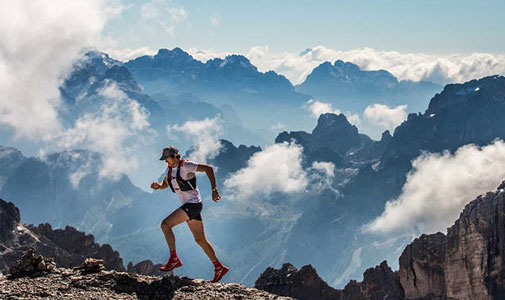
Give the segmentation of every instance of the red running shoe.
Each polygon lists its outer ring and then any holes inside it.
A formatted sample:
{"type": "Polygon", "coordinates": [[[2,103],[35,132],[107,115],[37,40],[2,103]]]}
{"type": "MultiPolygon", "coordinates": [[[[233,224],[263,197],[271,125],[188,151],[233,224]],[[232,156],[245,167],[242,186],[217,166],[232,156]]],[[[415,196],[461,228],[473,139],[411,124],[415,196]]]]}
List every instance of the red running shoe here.
{"type": "Polygon", "coordinates": [[[182,266],[182,263],[178,257],[172,258],[174,257],[170,257],[168,261],[165,265],[161,266],[160,269],[161,271],[165,271],[167,272],[179,267],[182,266]]]}
{"type": "Polygon", "coordinates": [[[215,268],[215,273],[214,278],[210,281],[213,282],[218,282],[229,270],[229,268],[223,265],[220,266],[215,268]]]}

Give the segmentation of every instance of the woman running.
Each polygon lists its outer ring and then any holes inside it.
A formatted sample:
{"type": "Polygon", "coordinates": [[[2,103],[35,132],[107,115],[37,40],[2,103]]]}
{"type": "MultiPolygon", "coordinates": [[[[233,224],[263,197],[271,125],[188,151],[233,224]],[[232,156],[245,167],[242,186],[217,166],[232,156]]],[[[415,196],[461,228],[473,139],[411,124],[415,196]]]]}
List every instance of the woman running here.
{"type": "Polygon", "coordinates": [[[202,218],[200,213],[202,209],[202,202],[199,190],[196,185],[196,179],[195,172],[206,172],[211,184],[212,190],[212,200],[216,202],[221,199],[217,187],[213,167],[205,164],[198,164],[188,160],[182,160],[177,148],[172,146],[163,149],[161,160],[167,162],[168,166],[162,183],[153,182],[150,187],[155,190],[170,187],[173,192],[178,194],[182,205],[162,221],[161,227],[170,251],[170,257],[167,263],[159,269],[163,271],[170,271],[183,265],[176,253],[175,240],[172,227],[186,221],[196,241],[214,265],[215,271],[214,278],[210,281],[217,282],[228,272],[229,268],[220,263],[212,246],[205,236],[202,218]]]}

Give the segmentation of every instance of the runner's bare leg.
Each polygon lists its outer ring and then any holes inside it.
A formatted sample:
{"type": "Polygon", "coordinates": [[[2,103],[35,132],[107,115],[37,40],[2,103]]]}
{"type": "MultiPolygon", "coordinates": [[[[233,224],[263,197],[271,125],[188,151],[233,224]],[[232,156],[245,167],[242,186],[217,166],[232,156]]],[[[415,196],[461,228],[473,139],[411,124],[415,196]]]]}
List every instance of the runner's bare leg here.
{"type": "Polygon", "coordinates": [[[185,221],[189,220],[188,215],[180,207],[162,221],[161,228],[163,232],[168,246],[171,252],[176,250],[175,241],[175,237],[171,228],[185,221]]]}
{"type": "Polygon", "coordinates": [[[215,253],[214,249],[212,245],[206,238],[204,230],[203,222],[198,220],[189,220],[187,223],[193,235],[196,242],[203,250],[208,257],[213,262],[217,261],[218,259],[215,253]]]}

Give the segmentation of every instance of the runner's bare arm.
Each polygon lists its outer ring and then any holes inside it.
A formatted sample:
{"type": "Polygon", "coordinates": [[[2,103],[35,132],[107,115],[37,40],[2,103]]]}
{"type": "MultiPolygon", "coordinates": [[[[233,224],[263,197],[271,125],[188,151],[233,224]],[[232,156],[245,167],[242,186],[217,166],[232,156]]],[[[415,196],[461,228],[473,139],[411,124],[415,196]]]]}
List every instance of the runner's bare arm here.
{"type": "Polygon", "coordinates": [[[213,167],[209,165],[203,164],[198,164],[197,170],[195,171],[200,172],[205,172],[207,175],[210,181],[212,190],[212,199],[216,202],[221,199],[221,198],[217,190],[217,188],[215,176],[213,167]]]}
{"type": "Polygon", "coordinates": [[[214,189],[216,186],[216,181],[213,166],[208,165],[204,164],[198,164],[197,170],[195,171],[200,172],[205,172],[207,175],[210,181],[212,189],[214,189]]]}

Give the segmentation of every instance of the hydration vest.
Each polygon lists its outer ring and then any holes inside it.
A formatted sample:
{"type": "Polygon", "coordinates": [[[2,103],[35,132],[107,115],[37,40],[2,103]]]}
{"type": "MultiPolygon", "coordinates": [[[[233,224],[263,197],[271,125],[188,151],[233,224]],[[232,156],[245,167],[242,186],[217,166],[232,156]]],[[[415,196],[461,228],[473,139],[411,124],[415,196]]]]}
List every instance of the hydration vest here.
{"type": "MultiPolygon", "coordinates": [[[[197,186],[196,181],[196,176],[193,178],[188,180],[184,180],[180,175],[181,166],[182,166],[185,160],[181,160],[179,163],[178,168],[176,174],[176,178],[175,178],[179,186],[181,191],[187,191],[196,189],[197,186]]],[[[170,167],[167,174],[167,180],[170,187],[175,194],[175,190],[173,186],[171,181],[172,167],[170,167]]]]}

